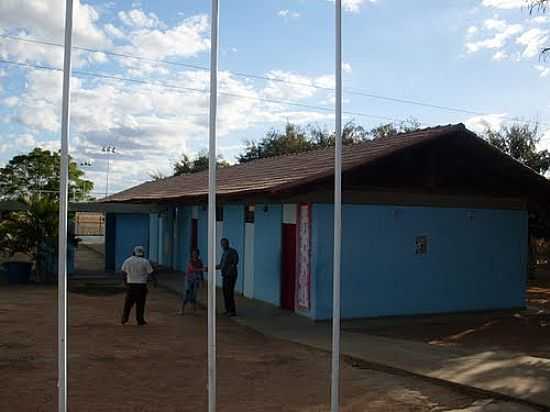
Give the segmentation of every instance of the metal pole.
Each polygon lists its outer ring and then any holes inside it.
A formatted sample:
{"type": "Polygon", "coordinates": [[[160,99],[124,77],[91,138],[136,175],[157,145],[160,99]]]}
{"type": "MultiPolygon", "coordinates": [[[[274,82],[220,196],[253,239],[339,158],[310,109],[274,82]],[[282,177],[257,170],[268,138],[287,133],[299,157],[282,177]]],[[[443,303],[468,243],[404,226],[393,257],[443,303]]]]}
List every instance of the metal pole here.
{"type": "Polygon", "coordinates": [[[219,0],[212,0],[211,7],[211,43],[210,66],[210,100],[209,123],[209,182],[208,205],[208,408],[209,412],[215,412],[216,408],[216,280],[215,276],[216,272],[216,162],[216,133],[218,70],[218,50],[219,42],[218,38],[219,22],[219,0]]]}
{"type": "Polygon", "coordinates": [[[107,166],[106,183],[105,196],[106,198],[109,194],[109,183],[110,165],[110,158],[108,153],[107,155],[107,162],[108,162],[107,166]]]}
{"type": "Polygon", "coordinates": [[[67,333],[67,287],[66,283],[67,271],[67,222],[68,200],[68,165],[69,161],[68,146],[70,103],[71,57],[73,18],[73,0],[66,0],[65,22],[64,58],[62,104],[61,134],[60,177],[59,222],[58,267],[58,408],[59,412],[67,412],[67,343],[66,339],[67,333]]]}
{"type": "Polygon", "coordinates": [[[342,42],[342,31],[341,27],[342,19],[342,0],[336,0],[336,5],[335,14],[336,18],[335,25],[336,38],[335,51],[335,75],[336,79],[335,108],[335,180],[334,207],[334,236],[333,277],[333,298],[332,341],[332,368],[331,391],[331,412],[338,412],[340,403],[340,354],[341,282],[341,230],[342,210],[341,191],[342,155],[342,42]]]}

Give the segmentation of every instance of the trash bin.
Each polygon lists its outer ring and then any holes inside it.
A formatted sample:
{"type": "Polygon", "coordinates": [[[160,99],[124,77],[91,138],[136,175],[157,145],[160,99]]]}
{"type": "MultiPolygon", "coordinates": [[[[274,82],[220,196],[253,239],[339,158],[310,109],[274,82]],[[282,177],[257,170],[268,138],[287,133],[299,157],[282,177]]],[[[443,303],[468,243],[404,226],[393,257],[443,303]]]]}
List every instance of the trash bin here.
{"type": "Polygon", "coordinates": [[[22,262],[15,261],[11,262],[5,262],[3,265],[6,275],[8,284],[22,284],[29,283],[30,281],[32,270],[32,263],[28,262],[22,262]]]}

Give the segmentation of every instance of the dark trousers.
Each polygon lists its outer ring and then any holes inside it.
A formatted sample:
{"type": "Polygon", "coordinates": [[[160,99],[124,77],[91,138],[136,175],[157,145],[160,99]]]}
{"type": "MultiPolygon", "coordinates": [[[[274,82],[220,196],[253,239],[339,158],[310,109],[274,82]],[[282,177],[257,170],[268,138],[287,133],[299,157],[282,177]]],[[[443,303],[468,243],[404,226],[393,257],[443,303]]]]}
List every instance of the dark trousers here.
{"type": "Polygon", "coordinates": [[[235,276],[223,276],[223,289],[225,308],[227,313],[234,314],[236,313],[236,310],[234,296],[234,291],[236,283],[237,277],[235,276]]]}
{"type": "Polygon", "coordinates": [[[127,290],[124,305],[122,317],[121,322],[125,323],[128,321],[130,313],[135,303],[136,306],[136,319],[138,324],[144,324],[145,322],[144,318],[145,306],[147,292],[147,288],[146,284],[127,284],[127,290]]]}

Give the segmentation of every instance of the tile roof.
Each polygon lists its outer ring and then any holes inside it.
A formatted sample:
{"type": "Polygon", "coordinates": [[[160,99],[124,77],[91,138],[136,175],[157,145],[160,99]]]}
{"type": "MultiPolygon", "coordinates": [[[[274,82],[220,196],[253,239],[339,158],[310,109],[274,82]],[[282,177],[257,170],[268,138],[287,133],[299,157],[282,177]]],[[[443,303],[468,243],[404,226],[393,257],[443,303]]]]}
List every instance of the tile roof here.
{"type": "MultiPolygon", "coordinates": [[[[307,152],[261,159],[217,170],[217,195],[221,197],[259,193],[273,194],[281,190],[302,185],[332,175],[334,170],[334,148],[330,147],[307,152]]],[[[380,159],[404,149],[426,142],[467,131],[463,124],[429,128],[392,137],[381,138],[366,142],[344,146],[342,158],[342,168],[344,172],[380,159]]],[[[208,171],[195,174],[171,177],[161,180],[147,182],[103,199],[106,202],[153,202],[167,200],[186,200],[206,196],[208,192],[208,171]]]]}

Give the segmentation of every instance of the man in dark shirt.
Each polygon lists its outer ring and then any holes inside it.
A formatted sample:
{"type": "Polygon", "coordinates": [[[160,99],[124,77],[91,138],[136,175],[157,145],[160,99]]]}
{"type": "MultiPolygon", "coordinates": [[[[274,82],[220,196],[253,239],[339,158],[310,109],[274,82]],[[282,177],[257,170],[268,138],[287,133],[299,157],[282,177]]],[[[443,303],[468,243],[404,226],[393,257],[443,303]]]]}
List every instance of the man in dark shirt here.
{"type": "Polygon", "coordinates": [[[237,278],[238,275],[237,266],[239,262],[239,256],[237,251],[230,247],[229,239],[223,238],[221,241],[221,245],[223,252],[220,263],[217,267],[221,272],[223,283],[223,290],[226,313],[225,314],[231,317],[236,315],[236,310],[234,296],[234,291],[237,278]]]}

